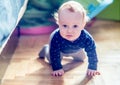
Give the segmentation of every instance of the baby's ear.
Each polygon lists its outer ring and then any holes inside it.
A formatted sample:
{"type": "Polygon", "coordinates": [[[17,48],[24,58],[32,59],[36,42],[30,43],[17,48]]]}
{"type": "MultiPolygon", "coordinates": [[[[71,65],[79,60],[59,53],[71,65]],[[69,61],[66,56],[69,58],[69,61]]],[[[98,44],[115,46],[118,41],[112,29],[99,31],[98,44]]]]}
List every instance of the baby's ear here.
{"type": "Polygon", "coordinates": [[[86,21],[83,21],[82,29],[84,29],[86,24],[86,21]]]}
{"type": "Polygon", "coordinates": [[[87,23],[88,22],[90,21],[90,18],[87,16],[86,16],[83,21],[82,29],[83,27],[83,30],[86,25],[87,23]]]}
{"type": "Polygon", "coordinates": [[[56,19],[56,24],[59,25],[59,21],[57,20],[56,19]]]}
{"type": "Polygon", "coordinates": [[[56,22],[56,24],[59,24],[58,19],[58,13],[54,13],[54,18],[56,22]]]}
{"type": "Polygon", "coordinates": [[[90,17],[88,16],[85,17],[86,23],[90,21],[90,17]]]}

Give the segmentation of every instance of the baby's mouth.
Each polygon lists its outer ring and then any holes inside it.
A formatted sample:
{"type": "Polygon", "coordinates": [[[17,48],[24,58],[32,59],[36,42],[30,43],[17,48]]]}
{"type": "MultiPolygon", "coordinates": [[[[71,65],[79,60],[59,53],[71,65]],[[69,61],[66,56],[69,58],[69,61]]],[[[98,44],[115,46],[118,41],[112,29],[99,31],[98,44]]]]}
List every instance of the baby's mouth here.
{"type": "Polygon", "coordinates": [[[71,35],[66,35],[67,38],[71,38],[73,36],[71,35]]]}

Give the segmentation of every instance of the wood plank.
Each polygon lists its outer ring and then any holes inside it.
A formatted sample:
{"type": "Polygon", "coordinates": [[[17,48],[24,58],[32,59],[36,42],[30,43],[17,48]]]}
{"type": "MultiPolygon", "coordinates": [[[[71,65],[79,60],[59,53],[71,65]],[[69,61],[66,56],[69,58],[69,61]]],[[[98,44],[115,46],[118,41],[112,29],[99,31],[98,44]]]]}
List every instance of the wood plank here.
{"type": "Polygon", "coordinates": [[[41,35],[31,36],[21,36],[20,38],[20,42],[13,56],[10,64],[6,72],[6,73],[8,77],[4,77],[4,78],[1,85],[120,85],[120,53],[120,37],[120,22],[109,21],[97,20],[93,25],[91,28],[87,28],[87,29],[93,36],[96,42],[97,47],[97,51],[99,60],[98,69],[101,73],[101,75],[100,76],[96,76],[92,78],[86,76],[87,64],[88,66],[87,57],[85,61],[86,62],[80,63],[82,62],[74,62],[70,59],[72,58],[64,58],[62,62],[65,72],[64,76],[60,77],[55,77],[51,76],[51,73],[52,71],[50,66],[46,59],[44,60],[40,60],[36,58],[38,58],[38,54],[40,50],[44,44],[48,43],[49,36],[50,34],[41,35]],[[11,74],[11,77],[8,76],[11,74]],[[14,75],[14,76],[12,75],[13,73],[14,75]]]}

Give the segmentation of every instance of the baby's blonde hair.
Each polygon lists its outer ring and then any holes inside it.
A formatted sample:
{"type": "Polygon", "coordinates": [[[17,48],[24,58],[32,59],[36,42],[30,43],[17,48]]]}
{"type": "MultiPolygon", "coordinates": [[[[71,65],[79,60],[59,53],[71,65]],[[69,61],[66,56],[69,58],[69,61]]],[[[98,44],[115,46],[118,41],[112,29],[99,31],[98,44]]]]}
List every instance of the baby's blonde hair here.
{"type": "Polygon", "coordinates": [[[86,10],[84,8],[79,2],[73,1],[72,0],[67,2],[66,2],[62,4],[58,10],[58,12],[54,14],[54,18],[55,18],[57,22],[58,20],[60,11],[61,11],[65,9],[71,12],[76,13],[74,12],[79,12],[83,17],[83,19],[86,23],[88,20],[88,18],[86,14],[86,10]]]}

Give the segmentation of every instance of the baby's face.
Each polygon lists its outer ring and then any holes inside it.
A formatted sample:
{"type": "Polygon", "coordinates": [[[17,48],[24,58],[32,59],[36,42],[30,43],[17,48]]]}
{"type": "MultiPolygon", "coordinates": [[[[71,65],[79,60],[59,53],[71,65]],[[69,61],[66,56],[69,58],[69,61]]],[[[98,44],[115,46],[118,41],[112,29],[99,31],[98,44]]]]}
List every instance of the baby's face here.
{"type": "Polygon", "coordinates": [[[58,23],[60,29],[60,33],[62,37],[70,41],[74,41],[75,40],[80,36],[81,32],[82,29],[83,31],[85,24],[85,22],[83,20],[83,15],[82,15],[79,13],[78,12],[76,13],[69,12],[68,10],[64,10],[62,11],[61,11],[58,18],[59,18],[58,23]]]}

